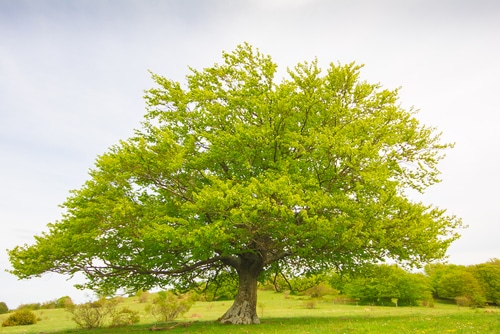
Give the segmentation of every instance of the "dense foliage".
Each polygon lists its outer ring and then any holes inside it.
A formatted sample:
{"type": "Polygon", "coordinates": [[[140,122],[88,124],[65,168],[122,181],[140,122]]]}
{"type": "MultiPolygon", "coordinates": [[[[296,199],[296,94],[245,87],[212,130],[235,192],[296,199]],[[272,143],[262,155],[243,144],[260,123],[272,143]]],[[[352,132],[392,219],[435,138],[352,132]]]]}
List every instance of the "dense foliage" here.
{"type": "Polygon", "coordinates": [[[438,265],[430,265],[426,266],[426,274],[430,277],[433,289],[433,293],[436,298],[456,300],[458,299],[462,305],[479,306],[483,306],[486,304],[493,304],[500,305],[500,259],[493,259],[488,262],[476,265],[467,266],[436,264],[438,265]]]}
{"type": "Polygon", "coordinates": [[[470,266],[447,264],[435,264],[427,265],[424,273],[408,271],[396,265],[368,265],[362,268],[356,274],[342,277],[334,271],[320,275],[313,275],[294,277],[277,276],[267,282],[263,289],[272,289],[279,292],[289,291],[293,294],[306,295],[313,297],[318,297],[322,295],[329,295],[335,299],[371,305],[398,306],[433,305],[435,299],[450,302],[454,302],[461,306],[483,307],[489,305],[500,305],[500,260],[494,259],[487,262],[470,266]]]}
{"type": "Polygon", "coordinates": [[[432,299],[430,283],[428,278],[422,274],[415,274],[409,273],[397,266],[382,265],[378,266],[371,266],[364,272],[348,282],[344,287],[344,292],[349,296],[364,304],[376,305],[415,306],[423,301],[427,303],[432,299]]]}
{"type": "Polygon", "coordinates": [[[276,82],[277,64],[245,43],[232,53],[223,53],[224,62],[202,70],[192,70],[185,85],[153,74],[157,86],[146,93],[148,109],[141,129],[131,138],[120,143],[98,158],[88,181],[62,204],[66,212],[60,221],[49,225],[49,231],[36,238],[35,244],[17,247],[9,251],[14,274],[21,278],[29,278],[49,271],[71,275],[81,271],[88,279],[85,286],[108,294],[119,288],[135,290],[172,285],[186,287],[204,281],[214,281],[219,274],[237,272],[239,288],[234,304],[220,320],[224,323],[257,323],[257,281],[284,272],[291,274],[313,273],[335,268],[339,271],[356,271],[360,266],[389,258],[401,263],[417,265],[443,257],[450,243],[458,237],[456,229],[462,225],[459,219],[445,214],[445,210],[412,201],[406,196],[406,189],[422,191],[438,181],[438,163],[446,149],[453,145],[440,142],[440,133],[419,123],[413,112],[403,109],[398,101],[398,93],[360,80],[360,66],[331,64],[323,73],[315,61],[301,63],[288,71],[288,77],[276,82]]]}
{"type": "Polygon", "coordinates": [[[0,302],[0,314],[4,314],[8,312],[9,310],[9,309],[6,303],[4,302],[0,302]]]}
{"type": "Polygon", "coordinates": [[[37,318],[34,312],[28,309],[21,309],[23,310],[18,310],[11,314],[9,316],[2,324],[2,327],[28,325],[36,324],[37,322],[37,318]]]}
{"type": "Polygon", "coordinates": [[[17,307],[17,310],[27,309],[29,310],[50,309],[61,308],[65,308],[73,304],[73,303],[72,299],[68,296],[64,296],[57,299],[40,303],[30,303],[22,304],[17,307]]]}

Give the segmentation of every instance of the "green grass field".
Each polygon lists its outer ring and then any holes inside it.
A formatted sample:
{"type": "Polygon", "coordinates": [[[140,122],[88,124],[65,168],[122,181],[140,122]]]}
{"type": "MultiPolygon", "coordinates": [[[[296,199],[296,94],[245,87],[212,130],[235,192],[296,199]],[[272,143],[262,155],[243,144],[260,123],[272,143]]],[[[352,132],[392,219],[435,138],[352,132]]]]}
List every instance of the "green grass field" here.
{"type": "MultiPolygon", "coordinates": [[[[282,294],[266,291],[259,291],[258,311],[262,324],[258,325],[242,326],[221,325],[214,321],[228,309],[232,301],[206,302],[197,302],[183,317],[176,320],[179,325],[167,333],[225,333],[229,334],[266,333],[434,333],[500,333],[500,309],[473,309],[437,303],[434,308],[424,307],[377,307],[334,304],[333,302],[318,301],[313,309],[305,307],[308,299],[294,296],[287,298],[282,294]]],[[[127,307],[140,311],[141,322],[133,326],[118,328],[108,328],[89,330],[79,330],[71,319],[71,314],[63,309],[49,310],[40,310],[35,312],[41,320],[35,325],[11,327],[0,327],[0,334],[21,333],[74,333],[78,334],[91,333],[152,333],[148,330],[153,326],[165,327],[165,324],[155,324],[155,319],[145,312],[146,303],[139,303],[138,298],[126,298],[118,307],[127,307]]],[[[8,315],[0,315],[0,322],[4,321],[8,315]]]]}

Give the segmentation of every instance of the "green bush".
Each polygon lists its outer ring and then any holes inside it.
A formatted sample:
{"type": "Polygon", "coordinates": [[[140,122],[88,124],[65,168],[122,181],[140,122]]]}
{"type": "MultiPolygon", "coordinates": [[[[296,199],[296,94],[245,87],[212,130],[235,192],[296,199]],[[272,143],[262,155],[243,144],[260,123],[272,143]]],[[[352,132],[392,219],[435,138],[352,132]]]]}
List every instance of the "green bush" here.
{"type": "Polygon", "coordinates": [[[458,306],[467,307],[467,306],[471,306],[471,300],[467,297],[463,296],[459,296],[455,298],[455,300],[458,306]]]}
{"type": "Polygon", "coordinates": [[[54,309],[56,308],[55,304],[55,300],[51,301],[48,301],[41,304],[40,309],[54,309]]]}
{"type": "Polygon", "coordinates": [[[191,307],[194,302],[192,298],[188,295],[182,295],[178,296],[170,291],[160,291],[154,300],[152,305],[147,305],[146,311],[152,312],[152,315],[156,317],[158,321],[163,321],[168,322],[173,320],[177,317],[187,312],[191,307]]]}
{"type": "Polygon", "coordinates": [[[322,282],[304,291],[302,294],[310,296],[312,298],[321,298],[327,295],[338,295],[339,293],[338,291],[332,288],[329,284],[325,283],[322,282]]]}
{"type": "Polygon", "coordinates": [[[23,309],[32,310],[39,310],[41,308],[41,304],[39,303],[31,303],[29,304],[22,304],[17,307],[17,310],[25,310],[23,309]]]}
{"type": "Polygon", "coordinates": [[[359,304],[364,305],[395,306],[416,306],[421,301],[431,299],[431,285],[428,277],[418,273],[409,273],[402,268],[395,265],[383,265],[377,265],[365,266],[360,273],[351,276],[343,285],[344,293],[351,298],[359,300],[359,304]],[[397,298],[397,305],[395,302],[397,298]]]}
{"type": "Polygon", "coordinates": [[[2,327],[12,326],[25,325],[29,325],[34,324],[38,321],[36,316],[31,310],[27,309],[23,309],[17,311],[12,314],[2,323],[2,327]]]}
{"type": "Polygon", "coordinates": [[[72,320],[76,322],[79,327],[86,329],[102,328],[106,325],[117,327],[125,326],[137,323],[140,321],[139,313],[130,309],[125,307],[118,310],[117,305],[123,302],[124,298],[120,297],[116,297],[111,299],[102,298],[97,301],[77,305],[71,304],[67,304],[67,309],[73,316],[72,320]]]}
{"type": "MultiPolygon", "coordinates": [[[[73,304],[72,299],[68,296],[64,296],[54,300],[48,301],[41,304],[39,308],[42,309],[52,309],[65,308],[72,304],[73,304]]],[[[31,305],[37,305],[35,304],[28,304],[28,306],[31,305]]]]}
{"type": "Polygon", "coordinates": [[[123,308],[118,312],[114,313],[112,317],[111,324],[112,327],[120,327],[134,324],[139,322],[140,320],[139,313],[136,311],[131,310],[128,308],[123,308]]]}
{"type": "Polygon", "coordinates": [[[313,299],[305,301],[304,302],[303,304],[304,308],[311,309],[315,309],[317,305],[317,300],[313,299]]]}
{"type": "Polygon", "coordinates": [[[9,310],[5,302],[0,302],[0,314],[3,314],[8,313],[9,310]]]}
{"type": "Polygon", "coordinates": [[[73,304],[72,298],[68,296],[64,296],[62,297],[61,297],[55,301],[55,307],[58,308],[66,308],[73,304]]]}
{"type": "Polygon", "coordinates": [[[90,329],[103,327],[107,316],[114,314],[116,307],[117,301],[113,300],[106,300],[104,298],[94,302],[89,302],[84,304],[74,305],[69,305],[67,309],[73,316],[72,320],[81,328],[90,329]]]}
{"type": "Polygon", "coordinates": [[[138,298],[140,303],[146,303],[148,301],[150,294],[148,291],[140,290],[136,293],[136,295],[138,298]]]}

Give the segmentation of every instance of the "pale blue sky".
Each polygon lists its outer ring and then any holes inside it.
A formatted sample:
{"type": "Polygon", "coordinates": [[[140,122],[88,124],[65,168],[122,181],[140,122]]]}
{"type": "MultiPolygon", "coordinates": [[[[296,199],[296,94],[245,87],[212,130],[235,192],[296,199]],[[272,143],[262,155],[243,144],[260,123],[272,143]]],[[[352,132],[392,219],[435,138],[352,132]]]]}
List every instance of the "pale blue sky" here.
{"type": "Polygon", "coordinates": [[[22,282],[4,271],[9,265],[5,249],[33,241],[33,236],[44,230],[47,223],[57,220],[61,213],[59,206],[71,190],[80,187],[97,156],[138,128],[144,111],[143,91],[153,86],[147,70],[181,81],[188,72],[188,65],[198,69],[220,61],[222,50],[229,51],[246,41],[273,57],[282,70],[299,62],[316,58],[324,66],[332,61],[365,63],[361,77],[391,89],[401,86],[401,104],[421,109],[418,117],[425,124],[438,127],[445,140],[457,142],[441,165],[443,183],[435,186],[419,199],[440,206],[461,217],[470,226],[449,250],[450,263],[475,264],[500,256],[498,237],[500,233],[500,168],[498,91],[500,87],[500,6],[497,1],[421,0],[338,1],[334,0],[163,1],[147,0],[0,0],[0,218],[2,229],[0,235],[0,299],[13,309],[21,303],[41,302],[68,295],[81,302],[92,296],[73,289],[74,282],[54,274],[22,282]]]}

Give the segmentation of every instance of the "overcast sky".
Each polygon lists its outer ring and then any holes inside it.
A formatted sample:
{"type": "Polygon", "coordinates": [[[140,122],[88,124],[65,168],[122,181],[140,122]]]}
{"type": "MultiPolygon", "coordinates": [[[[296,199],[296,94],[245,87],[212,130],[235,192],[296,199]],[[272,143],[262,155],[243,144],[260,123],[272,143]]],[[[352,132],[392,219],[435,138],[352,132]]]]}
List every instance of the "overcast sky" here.
{"type": "Polygon", "coordinates": [[[424,124],[437,127],[443,134],[444,141],[457,143],[440,166],[443,181],[417,199],[441,207],[462,218],[469,227],[449,249],[449,262],[457,264],[478,264],[500,256],[500,148],[500,112],[498,103],[500,84],[500,2],[476,0],[378,0],[353,1],[321,0],[192,0],[115,0],[30,0],[0,0],[0,299],[13,309],[22,303],[43,302],[67,295],[80,303],[92,297],[89,292],[79,292],[71,286],[79,281],[53,274],[22,282],[4,271],[10,267],[5,249],[33,241],[33,236],[46,230],[46,224],[60,218],[61,211],[59,207],[71,190],[82,186],[96,157],[120,140],[128,138],[139,125],[146,107],[142,98],[145,89],[153,87],[148,70],[182,82],[189,72],[187,67],[202,68],[221,61],[221,51],[230,51],[245,41],[272,57],[282,71],[302,61],[317,58],[322,68],[332,62],[364,64],[362,78],[390,89],[401,87],[401,105],[421,109],[417,116],[424,124]]]}

